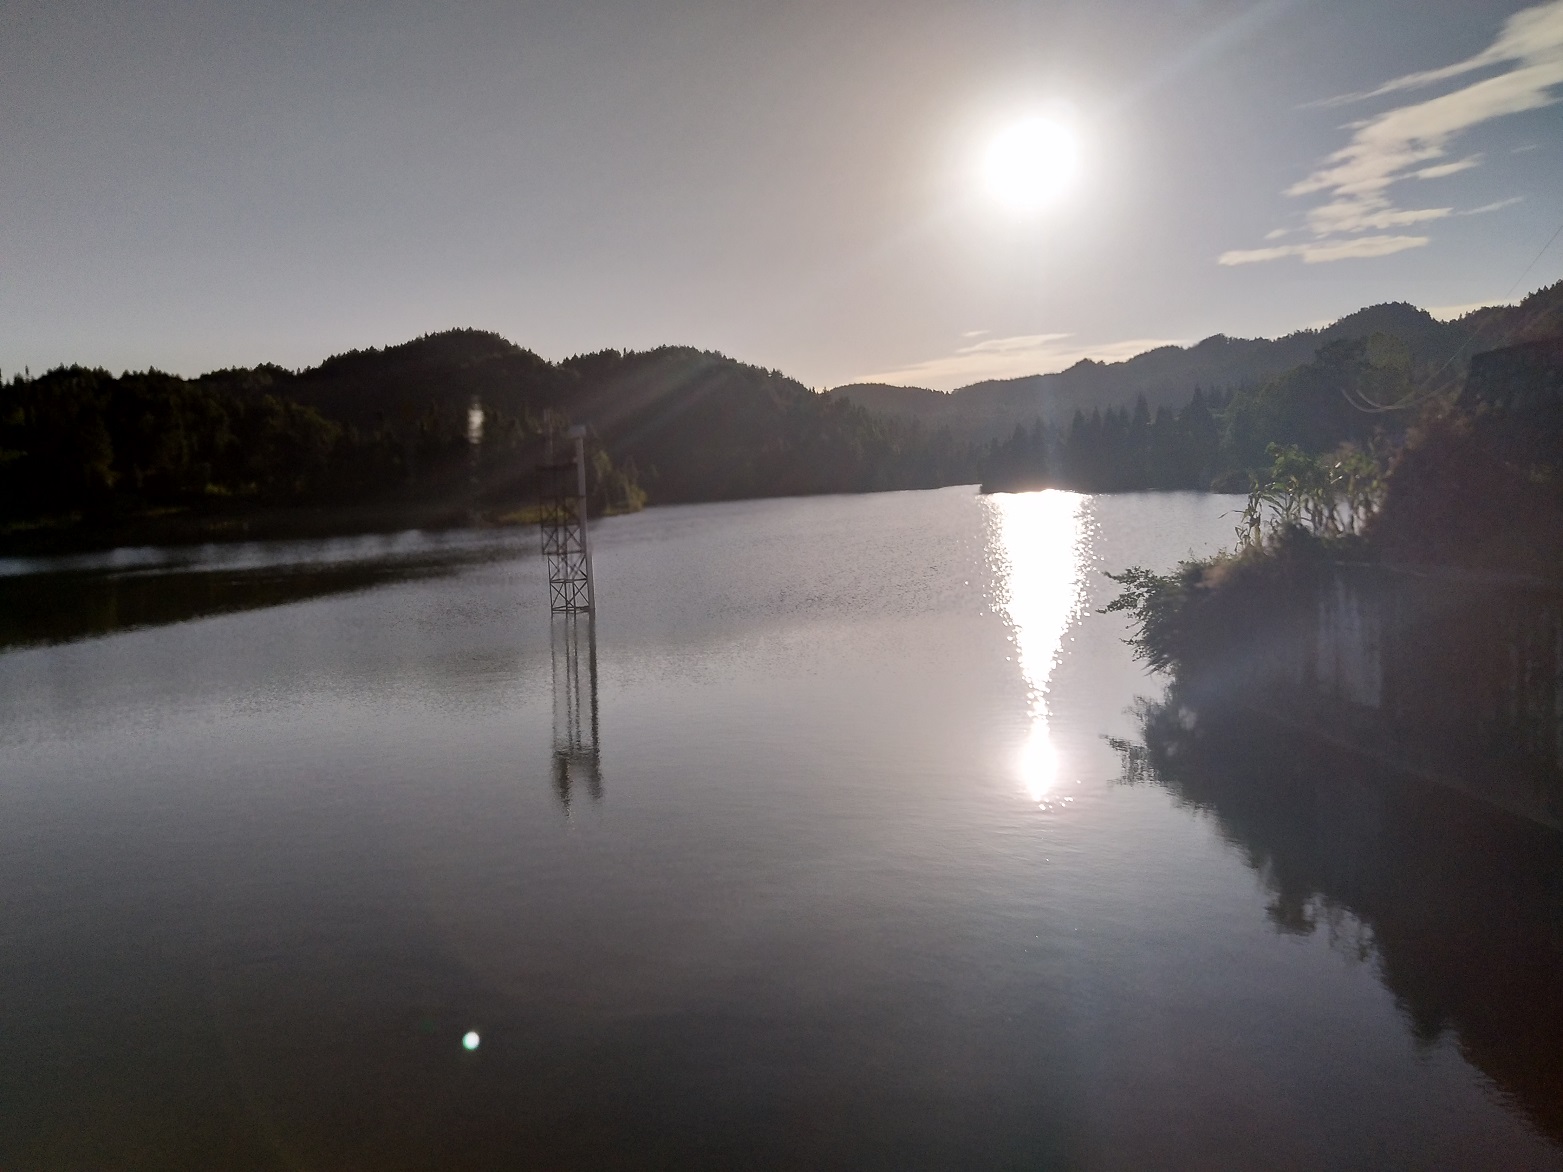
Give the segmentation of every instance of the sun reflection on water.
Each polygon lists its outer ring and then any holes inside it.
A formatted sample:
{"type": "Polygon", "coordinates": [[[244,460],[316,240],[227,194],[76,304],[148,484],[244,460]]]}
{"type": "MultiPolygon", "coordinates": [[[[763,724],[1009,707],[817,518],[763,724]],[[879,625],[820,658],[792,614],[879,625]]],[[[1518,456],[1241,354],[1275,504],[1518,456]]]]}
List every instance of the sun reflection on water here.
{"type": "Polygon", "coordinates": [[[995,494],[984,498],[990,513],[990,563],[995,573],[996,601],[1010,626],[1020,668],[1028,690],[1029,731],[1018,761],[1018,773],[1028,795],[1038,803],[1048,802],[1058,782],[1059,762],[1050,731],[1049,687],[1068,627],[1084,601],[1083,569],[1088,541],[1084,495],[1051,490],[1022,494],[995,494]]]}

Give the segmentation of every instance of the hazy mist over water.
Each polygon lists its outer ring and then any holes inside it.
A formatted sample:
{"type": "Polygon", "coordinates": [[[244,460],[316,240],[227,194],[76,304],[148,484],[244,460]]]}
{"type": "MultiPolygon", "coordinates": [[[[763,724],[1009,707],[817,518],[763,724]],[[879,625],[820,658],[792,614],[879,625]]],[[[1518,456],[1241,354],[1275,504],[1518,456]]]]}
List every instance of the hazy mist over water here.
{"type": "Polygon", "coordinates": [[[1138,736],[1134,700],[1162,692],[1130,659],[1104,570],[1169,566],[1231,542],[1237,502],[1217,495],[994,495],[963,489],[661,508],[594,527],[599,616],[578,699],[593,710],[560,763],[559,645],[531,532],[289,545],[5,566],[8,613],[0,677],[0,1164],[9,1167],[1123,1167],[1563,1167],[1531,1104],[1502,1088],[1503,1061],[1453,1030],[1419,1031],[1389,986],[1371,934],[1344,913],[1313,934],[1278,930],[1265,868],[1219,821],[1159,786],[1122,784],[1122,756],[1105,738],[1138,736]],[[96,599],[90,622],[61,620],[81,596],[96,599]]]}

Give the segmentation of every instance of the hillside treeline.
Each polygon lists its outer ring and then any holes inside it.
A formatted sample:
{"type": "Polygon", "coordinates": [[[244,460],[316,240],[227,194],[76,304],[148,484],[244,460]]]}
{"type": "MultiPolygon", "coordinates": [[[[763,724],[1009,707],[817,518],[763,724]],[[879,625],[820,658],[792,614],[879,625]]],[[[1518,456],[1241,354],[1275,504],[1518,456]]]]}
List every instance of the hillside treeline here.
{"type": "Polygon", "coordinates": [[[190,381],[156,371],[115,376],[101,370],[69,366],[35,378],[17,377],[0,389],[0,516],[11,523],[55,520],[100,525],[151,511],[218,514],[248,507],[284,507],[405,498],[415,495],[481,497],[492,490],[507,457],[537,448],[542,427],[534,418],[497,413],[485,420],[485,443],[480,453],[468,443],[466,421],[432,409],[405,419],[380,419],[367,426],[327,415],[287,393],[294,376],[282,370],[227,371],[190,381]]]}
{"type": "MultiPolygon", "coordinates": [[[[1209,353],[1238,350],[1255,360],[1295,354],[1300,343],[1316,342],[1308,358],[1261,378],[1246,376],[1170,400],[1165,386],[1154,396],[1138,395],[1134,404],[1076,410],[1070,423],[1052,423],[1041,410],[1002,440],[990,442],[982,460],[985,486],[995,490],[1056,487],[1087,491],[1179,489],[1244,491],[1271,466],[1271,445],[1317,455],[1348,445],[1389,458],[1418,423],[1457,404],[1469,370],[1481,367],[1483,356],[1563,334],[1563,286],[1561,282],[1530,295],[1518,305],[1479,309],[1454,322],[1441,322],[1409,305],[1385,305],[1360,311],[1321,331],[1263,343],[1214,338],[1189,349],[1168,348],[1119,364],[1084,364],[1060,376],[1018,381],[1012,390],[1045,393],[1050,380],[1132,386],[1154,368],[1160,378],[1179,365],[1209,373],[1217,368],[1209,353]]],[[[946,415],[967,411],[982,415],[981,401],[962,409],[961,397],[979,391],[991,397],[995,383],[955,392],[946,415]]]]}
{"type": "Polygon", "coordinates": [[[1382,331],[1356,338],[1333,326],[1308,360],[1268,377],[1076,410],[1066,424],[1036,410],[1000,440],[976,441],[933,415],[867,409],[841,393],[820,395],[782,374],[682,346],[638,352],[604,351],[551,363],[493,333],[455,329],[388,348],[351,351],[299,372],[268,365],[183,378],[154,371],[119,374],[74,366],[0,381],[0,538],[8,548],[286,533],[306,513],[311,533],[523,518],[536,499],[536,471],[549,433],[577,420],[590,430],[592,508],[599,513],[653,504],[982,483],[994,491],[1054,487],[1093,492],[1219,488],[1243,492],[1271,462],[1271,444],[1319,455],[1346,445],[1392,453],[1413,421],[1453,401],[1477,352],[1563,327],[1563,283],[1514,307],[1477,311],[1465,354],[1451,351],[1446,332],[1428,333],[1423,315],[1366,311],[1347,320],[1415,326],[1410,338],[1382,331]]]}
{"type": "Polygon", "coordinates": [[[1126,408],[1094,409],[1089,416],[1077,410],[1069,428],[1053,428],[1038,419],[1029,430],[1018,426],[1008,441],[992,446],[985,460],[986,487],[997,490],[1057,487],[1086,492],[1109,492],[1208,488],[1224,469],[1221,414],[1228,398],[1218,393],[1208,396],[1199,388],[1180,412],[1160,406],[1153,416],[1141,395],[1132,411],[1126,408]]]}
{"type": "Polygon", "coordinates": [[[1429,372],[1417,370],[1403,341],[1379,333],[1367,339],[1333,341],[1320,349],[1311,361],[1260,384],[1207,393],[1198,388],[1181,410],[1161,406],[1152,415],[1142,395],[1134,407],[1077,412],[1068,428],[1051,428],[1039,420],[1030,430],[1018,428],[1005,443],[992,445],[986,464],[989,488],[1059,487],[1088,492],[1228,488],[1245,491],[1252,471],[1268,466],[1271,443],[1319,454],[1349,443],[1362,447],[1396,440],[1416,418],[1415,410],[1387,408],[1416,402],[1418,382],[1429,372]]]}
{"type": "Polygon", "coordinates": [[[125,539],[159,517],[154,536],[193,537],[233,531],[232,521],[267,517],[267,532],[279,531],[279,514],[309,512],[315,528],[443,524],[523,516],[536,500],[536,465],[543,459],[547,435],[575,420],[587,421],[591,438],[590,481],[594,512],[637,507],[648,498],[657,503],[934,486],[977,479],[974,452],[943,434],[819,396],[782,375],[683,347],[636,353],[608,351],[551,364],[493,334],[453,330],[383,350],[354,351],[298,373],[273,366],[217,371],[191,380],[156,371],[116,374],[72,366],[0,382],[0,520],[16,545],[63,536],[82,541],[125,539]]]}
{"type": "Polygon", "coordinates": [[[1408,303],[1386,303],[1358,310],[1321,329],[1302,330],[1276,339],[1243,339],[1217,334],[1190,346],[1165,345],[1117,363],[1083,359],[1066,370],[1048,374],[974,383],[946,395],[922,388],[856,383],[827,392],[885,414],[921,420],[926,426],[949,427],[956,438],[983,444],[1010,439],[1016,425],[1029,430],[1036,419],[1067,431],[1074,413],[1130,407],[1143,395],[1152,413],[1163,406],[1180,411],[1196,386],[1224,392],[1244,387],[1257,388],[1312,362],[1316,354],[1336,343],[1361,341],[1379,335],[1396,339],[1426,388],[1438,394],[1458,391],[1470,355],[1563,331],[1563,281],[1529,295],[1521,304],[1479,308],[1453,320],[1441,320],[1408,303]]]}

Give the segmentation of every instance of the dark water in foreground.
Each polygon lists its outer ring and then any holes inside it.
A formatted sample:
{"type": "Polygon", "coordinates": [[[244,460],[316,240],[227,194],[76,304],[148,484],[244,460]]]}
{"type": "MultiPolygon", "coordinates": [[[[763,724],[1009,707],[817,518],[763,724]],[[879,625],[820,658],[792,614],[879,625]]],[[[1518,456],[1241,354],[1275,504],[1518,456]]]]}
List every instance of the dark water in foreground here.
{"type": "Polygon", "coordinates": [[[1563,968],[1555,844],[1295,757],[1194,752],[1176,707],[1131,707],[1162,690],[1130,662],[1100,569],[1172,563],[1231,537],[1228,498],[980,496],[959,490],[664,509],[606,522],[596,531],[601,617],[592,642],[551,625],[531,535],[454,535],[0,565],[0,992],[0,1168],[1088,1168],[1563,1167],[1563,968]]]}

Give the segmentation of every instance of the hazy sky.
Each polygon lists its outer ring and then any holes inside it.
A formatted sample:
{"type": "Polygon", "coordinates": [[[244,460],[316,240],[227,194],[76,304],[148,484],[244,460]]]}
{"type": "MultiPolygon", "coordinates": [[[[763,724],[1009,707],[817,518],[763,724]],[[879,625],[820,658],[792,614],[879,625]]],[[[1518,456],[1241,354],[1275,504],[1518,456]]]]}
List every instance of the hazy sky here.
{"type": "Polygon", "coordinates": [[[775,368],[820,387],[867,377],[948,388],[979,378],[1057,369],[1079,356],[1122,357],[1158,340],[1282,333],[1388,299],[1441,307],[1498,300],[1563,276],[1563,239],[1526,272],[1563,217],[1563,3],[1535,5],[1469,0],[1082,0],[1028,3],[940,0],[651,0],[543,3],[91,3],[0,0],[0,368],[78,363],[187,372],[270,360],[291,366],[456,325],[493,329],[551,359],[586,350],[688,343],[775,368]],[[1025,216],[997,204],[979,182],[984,149],[998,130],[1043,108],[1068,112],[1082,143],[1079,182],[1050,206],[1025,216]]]}

